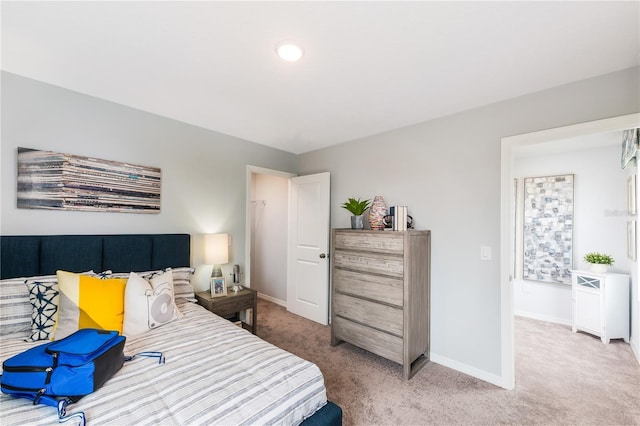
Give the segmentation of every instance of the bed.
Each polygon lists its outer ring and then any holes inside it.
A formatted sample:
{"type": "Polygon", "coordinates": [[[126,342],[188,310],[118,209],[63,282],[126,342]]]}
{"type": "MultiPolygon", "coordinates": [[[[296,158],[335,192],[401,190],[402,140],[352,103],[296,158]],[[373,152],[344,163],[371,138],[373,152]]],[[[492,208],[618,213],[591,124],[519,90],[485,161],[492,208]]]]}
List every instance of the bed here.
{"type": "MultiPolygon", "coordinates": [[[[250,425],[272,424],[285,425],[342,425],[342,410],[327,399],[323,376],[316,365],[272,345],[194,303],[192,287],[183,278],[175,288],[175,303],[183,317],[127,339],[125,354],[129,355],[143,351],[163,351],[167,364],[160,365],[147,358],[137,358],[127,364],[100,389],[70,406],[69,411],[84,411],[89,425],[124,424],[149,425],[189,425],[193,424],[250,425]]],[[[0,340],[0,361],[43,341],[33,343],[24,341],[31,323],[31,304],[24,306],[25,298],[15,293],[21,286],[14,284],[27,277],[50,277],[60,270],[75,272],[109,271],[115,276],[133,271],[155,271],[173,267],[174,275],[190,270],[190,236],[186,234],[139,234],[123,235],[0,236],[0,305],[3,309],[0,340]]],[[[45,425],[58,423],[56,410],[48,406],[33,406],[29,401],[0,394],[0,425],[24,424],[45,425]]]]}

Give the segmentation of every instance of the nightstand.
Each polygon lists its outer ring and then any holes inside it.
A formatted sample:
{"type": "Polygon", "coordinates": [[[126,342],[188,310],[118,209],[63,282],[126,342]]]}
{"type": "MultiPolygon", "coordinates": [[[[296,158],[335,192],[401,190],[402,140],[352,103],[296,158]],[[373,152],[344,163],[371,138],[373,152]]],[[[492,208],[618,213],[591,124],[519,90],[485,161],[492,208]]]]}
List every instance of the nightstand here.
{"type": "Polygon", "coordinates": [[[254,334],[256,334],[257,318],[257,291],[245,287],[241,290],[235,293],[229,288],[227,289],[228,295],[212,298],[210,291],[204,291],[196,293],[197,303],[214,313],[222,317],[227,318],[238,317],[240,312],[248,309],[252,309],[252,322],[250,325],[243,322],[242,327],[250,330],[254,334]]]}

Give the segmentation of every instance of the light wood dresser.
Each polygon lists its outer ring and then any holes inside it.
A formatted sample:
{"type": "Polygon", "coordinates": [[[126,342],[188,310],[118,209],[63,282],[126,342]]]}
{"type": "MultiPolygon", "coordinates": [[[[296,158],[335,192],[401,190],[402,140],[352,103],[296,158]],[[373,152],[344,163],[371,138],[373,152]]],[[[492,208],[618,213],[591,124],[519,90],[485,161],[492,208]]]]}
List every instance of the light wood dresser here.
{"type": "Polygon", "coordinates": [[[334,346],[344,341],[403,365],[404,379],[409,379],[429,361],[430,335],[430,231],[370,231],[346,229],[333,229],[332,236],[332,324],[331,344],[334,346]]]}

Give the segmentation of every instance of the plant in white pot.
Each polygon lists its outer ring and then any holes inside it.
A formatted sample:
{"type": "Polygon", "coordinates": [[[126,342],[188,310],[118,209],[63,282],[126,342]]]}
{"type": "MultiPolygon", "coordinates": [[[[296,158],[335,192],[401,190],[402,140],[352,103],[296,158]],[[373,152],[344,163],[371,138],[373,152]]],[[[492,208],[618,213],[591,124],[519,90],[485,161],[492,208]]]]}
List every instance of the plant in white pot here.
{"type": "Polygon", "coordinates": [[[603,273],[607,272],[608,268],[612,266],[614,262],[614,260],[611,256],[597,252],[593,252],[591,253],[587,253],[584,257],[584,261],[590,264],[590,271],[598,273],[603,273]]]}
{"type": "Polygon", "coordinates": [[[351,229],[363,229],[364,225],[363,216],[364,212],[369,208],[371,200],[362,200],[351,197],[348,201],[342,204],[341,207],[346,209],[353,215],[351,218],[351,229]]]}

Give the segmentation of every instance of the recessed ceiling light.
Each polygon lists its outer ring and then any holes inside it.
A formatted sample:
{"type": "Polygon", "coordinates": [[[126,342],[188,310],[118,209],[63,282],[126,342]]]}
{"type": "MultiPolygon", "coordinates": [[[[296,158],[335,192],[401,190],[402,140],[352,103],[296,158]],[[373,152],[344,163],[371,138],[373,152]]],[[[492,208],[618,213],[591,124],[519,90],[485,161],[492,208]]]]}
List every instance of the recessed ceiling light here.
{"type": "Polygon", "coordinates": [[[296,44],[290,41],[285,41],[277,44],[276,47],[276,52],[281,59],[291,62],[295,62],[301,59],[304,54],[304,50],[296,44]]]}

